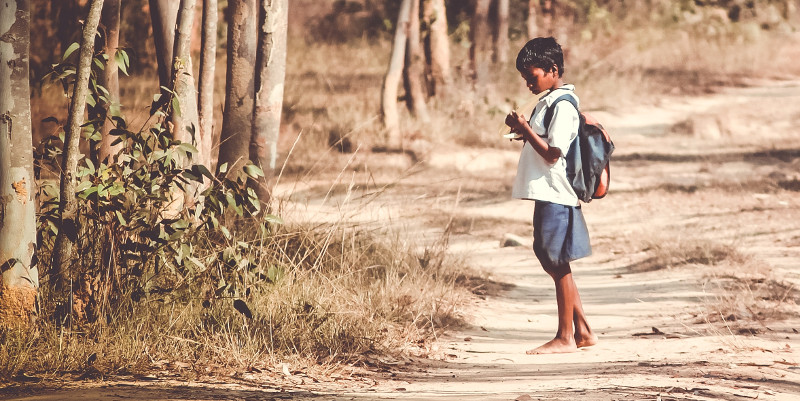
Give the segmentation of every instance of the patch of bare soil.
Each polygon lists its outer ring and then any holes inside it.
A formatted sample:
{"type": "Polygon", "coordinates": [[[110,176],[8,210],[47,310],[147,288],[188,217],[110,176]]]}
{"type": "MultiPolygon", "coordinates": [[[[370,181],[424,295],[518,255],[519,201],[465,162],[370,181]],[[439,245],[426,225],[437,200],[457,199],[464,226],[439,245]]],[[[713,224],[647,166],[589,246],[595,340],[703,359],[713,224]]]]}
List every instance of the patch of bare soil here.
{"type": "MultiPolygon", "coordinates": [[[[0,393],[0,397],[28,400],[159,399],[212,400],[220,399],[403,400],[794,400],[800,398],[800,261],[800,128],[800,82],[765,82],[757,86],[729,89],[703,97],[665,99],[660,106],[635,108],[625,114],[593,113],[609,129],[617,146],[610,196],[583,206],[593,241],[594,254],[572,266],[589,322],[599,337],[599,344],[570,354],[529,356],[524,351],[552,339],[557,323],[554,287],[530,250],[530,228],[533,203],[509,199],[509,186],[515,172],[517,152],[497,149],[449,149],[431,152],[424,165],[410,166],[399,179],[352,168],[336,187],[323,180],[284,184],[282,189],[293,194],[290,215],[322,221],[344,215],[356,222],[378,222],[405,228],[414,238],[439,238],[444,226],[450,226],[450,249],[486,274],[491,285],[475,282],[481,296],[461,310],[469,325],[444,337],[425,351],[432,358],[422,361],[382,360],[369,376],[315,383],[296,381],[285,388],[271,381],[247,380],[197,383],[160,380],[80,383],[66,383],[64,388],[15,386],[0,393]],[[519,246],[501,246],[505,233],[522,238],[519,246]]],[[[381,165],[386,154],[356,154],[353,166],[381,165]]]]}

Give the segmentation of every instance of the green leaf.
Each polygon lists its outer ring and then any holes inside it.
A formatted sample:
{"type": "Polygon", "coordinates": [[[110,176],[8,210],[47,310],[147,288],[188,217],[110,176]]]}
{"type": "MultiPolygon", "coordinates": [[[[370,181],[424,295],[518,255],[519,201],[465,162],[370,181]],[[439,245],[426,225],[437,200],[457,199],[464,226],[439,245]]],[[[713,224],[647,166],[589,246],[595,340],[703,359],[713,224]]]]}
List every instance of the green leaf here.
{"type": "Polygon", "coordinates": [[[130,62],[128,54],[124,49],[120,49],[119,51],[121,52],[126,66],[130,66],[130,62]]]}
{"type": "Polygon", "coordinates": [[[127,226],[127,222],[125,218],[124,218],[122,214],[118,209],[117,211],[116,209],[115,214],[118,220],[122,226],[127,226]]]}
{"type": "Polygon", "coordinates": [[[192,168],[193,172],[197,175],[202,175],[210,179],[213,179],[213,176],[206,166],[202,165],[193,165],[192,168]]]}
{"type": "Polygon", "coordinates": [[[79,48],[79,43],[75,42],[73,42],[73,43],[69,45],[62,58],[62,62],[66,60],[73,52],[79,48]]]}
{"type": "Polygon", "coordinates": [[[264,174],[262,169],[257,166],[253,164],[248,164],[243,167],[245,173],[252,178],[256,179],[260,177],[264,177],[264,174]]]}
{"type": "Polygon", "coordinates": [[[180,107],[180,103],[177,97],[173,97],[171,102],[174,114],[178,116],[180,116],[182,115],[180,107]]]}
{"type": "Polygon", "coordinates": [[[115,55],[115,60],[120,71],[127,76],[129,75],[127,69],[129,65],[128,63],[129,61],[126,52],[122,49],[118,49],[115,55]]]}
{"type": "Polygon", "coordinates": [[[270,214],[265,214],[264,217],[264,221],[271,224],[277,224],[281,225],[285,223],[284,222],[279,216],[277,216],[270,214]]]}
{"type": "Polygon", "coordinates": [[[88,169],[90,170],[90,174],[94,174],[96,171],[96,169],[93,162],[88,158],[86,158],[84,159],[88,169]]]}
{"type": "Polygon", "coordinates": [[[227,172],[228,168],[228,162],[224,163],[218,167],[219,173],[224,174],[227,172]]]}
{"type": "Polygon", "coordinates": [[[198,152],[197,148],[191,144],[189,143],[184,142],[177,146],[177,148],[185,153],[197,154],[198,152]]]}
{"type": "Polygon", "coordinates": [[[96,66],[101,70],[104,70],[105,67],[100,59],[96,58],[94,58],[93,61],[96,66]]]}
{"type": "Polygon", "coordinates": [[[92,182],[88,181],[82,181],[77,185],[75,189],[75,193],[79,193],[84,192],[84,191],[92,186],[92,182]]]}

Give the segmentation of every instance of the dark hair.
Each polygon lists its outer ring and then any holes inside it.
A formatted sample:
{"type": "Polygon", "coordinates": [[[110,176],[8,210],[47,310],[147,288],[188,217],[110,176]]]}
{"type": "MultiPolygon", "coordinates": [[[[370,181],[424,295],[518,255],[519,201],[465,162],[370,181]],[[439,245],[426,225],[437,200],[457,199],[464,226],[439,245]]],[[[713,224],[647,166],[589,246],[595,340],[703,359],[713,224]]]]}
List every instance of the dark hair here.
{"type": "Polygon", "coordinates": [[[519,52],[516,61],[516,67],[520,72],[532,67],[542,68],[546,72],[551,72],[554,65],[558,68],[559,78],[563,75],[564,69],[563,64],[563,53],[561,47],[553,37],[537,37],[527,42],[519,52]]]}

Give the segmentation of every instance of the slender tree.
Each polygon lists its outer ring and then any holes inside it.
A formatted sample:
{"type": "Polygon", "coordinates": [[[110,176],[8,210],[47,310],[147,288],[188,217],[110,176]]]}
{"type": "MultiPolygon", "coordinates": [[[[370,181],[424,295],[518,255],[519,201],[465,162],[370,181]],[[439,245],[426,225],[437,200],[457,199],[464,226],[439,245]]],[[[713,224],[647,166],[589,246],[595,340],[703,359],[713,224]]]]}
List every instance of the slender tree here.
{"type": "Polygon", "coordinates": [[[171,119],[174,125],[174,138],[183,142],[192,143],[198,143],[195,139],[195,132],[198,126],[197,103],[197,94],[195,89],[190,48],[192,25],[194,21],[195,0],[181,0],[178,16],[178,22],[174,37],[175,37],[173,54],[175,58],[172,63],[172,79],[175,95],[178,100],[180,110],[172,109],[171,119]]]}
{"type": "Polygon", "coordinates": [[[530,39],[537,37],[538,35],[537,13],[536,9],[539,4],[539,0],[528,0],[528,10],[527,14],[526,23],[527,38],[530,39]]]}
{"type": "Polygon", "coordinates": [[[499,63],[504,64],[508,62],[510,45],[509,40],[509,14],[510,0],[497,0],[497,18],[495,44],[494,60],[499,63]]]}
{"type": "Polygon", "coordinates": [[[427,28],[424,43],[428,72],[428,81],[429,95],[433,96],[443,91],[451,82],[450,59],[450,53],[445,3],[444,0],[424,0],[423,7],[423,19],[427,28]]]}
{"type": "Polygon", "coordinates": [[[553,23],[555,12],[555,8],[554,6],[555,0],[543,0],[542,7],[542,28],[543,34],[548,35],[552,35],[554,32],[554,28],[553,23]]]}
{"type": "Polygon", "coordinates": [[[419,16],[420,6],[420,0],[411,0],[409,15],[407,42],[405,50],[405,65],[403,71],[404,85],[406,92],[405,98],[408,108],[414,116],[424,122],[429,120],[423,83],[424,62],[423,55],[420,48],[420,20],[419,16]]]}
{"type": "Polygon", "coordinates": [[[120,24],[120,0],[106,0],[101,17],[101,24],[104,29],[104,52],[108,59],[100,80],[101,84],[108,92],[108,101],[105,106],[107,117],[101,127],[101,140],[99,152],[99,160],[105,160],[110,156],[118,153],[122,147],[122,143],[111,145],[116,138],[108,134],[114,126],[109,119],[113,114],[118,114],[120,106],[119,93],[119,71],[116,56],[119,44],[120,24]]]}
{"type": "Polygon", "coordinates": [[[72,259],[74,245],[79,230],[77,216],[77,202],[75,197],[77,164],[80,156],[79,143],[81,128],[83,123],[94,46],[94,42],[103,6],[103,0],[93,0],[82,31],[77,76],[73,89],[65,136],[64,153],[62,161],[62,171],[60,185],[60,202],[59,209],[61,217],[61,222],[54,246],[53,253],[53,260],[51,268],[56,290],[61,290],[69,277],[69,269],[72,259]]]}
{"type": "Polygon", "coordinates": [[[213,157],[212,153],[214,120],[213,118],[214,84],[217,38],[218,0],[203,0],[200,66],[198,92],[198,119],[199,123],[198,130],[198,158],[197,162],[211,168],[213,157]]]}
{"type": "Polygon", "coordinates": [[[471,45],[470,50],[470,57],[473,79],[477,83],[483,83],[486,79],[488,75],[489,63],[491,59],[491,41],[488,18],[491,0],[474,0],[475,7],[471,23],[470,32],[471,45]]]}
{"type": "Polygon", "coordinates": [[[157,61],[157,65],[159,77],[159,85],[170,88],[172,76],[173,56],[175,38],[175,34],[178,12],[180,1],[174,0],[149,0],[150,10],[157,61]]]}
{"type": "Polygon", "coordinates": [[[398,85],[402,76],[407,38],[407,28],[411,5],[411,0],[403,0],[400,6],[396,25],[392,51],[390,60],[387,72],[385,76],[382,90],[381,107],[384,125],[388,132],[390,146],[402,146],[402,138],[400,132],[399,118],[397,104],[398,85]]]}
{"type": "Polygon", "coordinates": [[[277,162],[277,143],[279,138],[286,66],[289,0],[259,0],[259,11],[258,43],[256,57],[256,66],[255,95],[252,132],[250,146],[250,159],[263,170],[265,176],[251,182],[261,202],[266,205],[270,200],[271,182],[277,162]]]}
{"type": "Polygon", "coordinates": [[[35,302],[39,284],[38,269],[34,260],[36,243],[35,202],[35,183],[33,171],[33,160],[30,99],[29,66],[30,20],[30,0],[1,0],[0,5],[0,270],[2,274],[0,281],[0,326],[10,326],[27,323],[35,312],[35,302]]]}
{"type": "Polygon", "coordinates": [[[228,4],[229,10],[227,53],[227,62],[225,100],[219,156],[219,167],[226,164],[229,171],[234,171],[238,174],[248,158],[252,128],[252,116],[254,108],[254,87],[256,43],[257,39],[256,28],[257,9],[255,0],[230,0],[228,4]]]}

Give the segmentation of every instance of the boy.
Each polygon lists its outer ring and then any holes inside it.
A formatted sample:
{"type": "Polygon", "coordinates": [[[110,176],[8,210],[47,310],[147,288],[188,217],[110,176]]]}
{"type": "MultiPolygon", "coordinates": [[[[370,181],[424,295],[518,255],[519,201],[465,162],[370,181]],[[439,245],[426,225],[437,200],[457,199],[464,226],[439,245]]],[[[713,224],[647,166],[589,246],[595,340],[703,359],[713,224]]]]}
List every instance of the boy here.
{"type": "Polygon", "coordinates": [[[581,210],[577,196],[567,180],[565,155],[572,141],[577,137],[579,122],[578,110],[568,102],[556,103],[549,127],[545,127],[543,121],[545,113],[553,100],[564,94],[570,94],[578,100],[574,93],[574,86],[564,84],[562,77],[564,71],[562,49],[554,38],[534,38],[526,44],[518,54],[516,66],[530,91],[537,95],[543,92],[548,91],[539,101],[529,122],[513,110],[504,120],[524,143],[512,192],[512,198],[535,201],[533,221],[534,251],[543,268],[555,282],[559,321],[557,334],[554,339],[532,350],[527,350],[526,354],[541,354],[575,352],[578,348],[592,346],[598,341],[585,319],[579,294],[571,273],[570,262],[591,254],[588,232],[581,210]]]}

